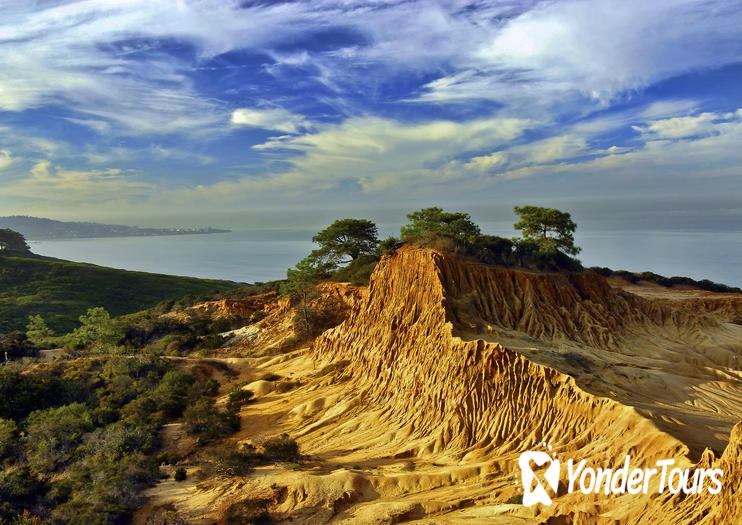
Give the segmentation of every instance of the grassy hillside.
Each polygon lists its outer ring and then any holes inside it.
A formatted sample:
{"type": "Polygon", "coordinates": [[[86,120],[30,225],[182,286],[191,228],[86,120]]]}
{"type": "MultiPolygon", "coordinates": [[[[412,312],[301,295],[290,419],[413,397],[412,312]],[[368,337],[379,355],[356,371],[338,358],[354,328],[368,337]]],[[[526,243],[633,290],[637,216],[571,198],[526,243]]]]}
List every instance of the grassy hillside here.
{"type": "Polygon", "coordinates": [[[41,314],[52,329],[58,332],[71,330],[76,326],[77,318],[89,308],[95,306],[104,306],[113,316],[121,315],[149,308],[166,299],[177,299],[190,294],[202,294],[234,288],[238,284],[227,281],[212,280],[128,271],[40,257],[0,256],[0,333],[16,330],[25,330],[29,314],[41,314]]]}

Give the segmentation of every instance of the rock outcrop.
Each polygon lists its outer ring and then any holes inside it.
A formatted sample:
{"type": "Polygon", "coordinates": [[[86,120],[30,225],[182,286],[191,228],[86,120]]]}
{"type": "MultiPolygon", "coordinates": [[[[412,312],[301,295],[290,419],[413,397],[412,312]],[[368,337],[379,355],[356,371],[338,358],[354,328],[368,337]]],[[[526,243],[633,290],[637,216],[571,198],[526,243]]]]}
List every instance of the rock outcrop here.
{"type": "MultiPolygon", "coordinates": [[[[496,458],[509,469],[515,453],[548,442],[558,455],[589,458],[594,464],[614,465],[629,454],[640,467],[668,457],[678,458],[678,466],[691,467],[686,445],[659,429],[634,408],[605,397],[599,397],[580,388],[571,376],[528,359],[525,355],[484,339],[466,340],[458,335],[510,329],[549,342],[565,341],[619,352],[626,339],[652,333],[654,337],[666,330],[674,337],[698,337],[698,331],[718,327],[719,321],[709,316],[697,315],[611,288],[602,277],[591,272],[570,276],[491,267],[443,255],[432,250],[405,247],[381,261],[371,280],[368,297],[354,308],[345,322],[321,335],[312,346],[313,357],[322,363],[347,362],[338,380],[346,383],[344,394],[351,412],[374,410],[377,425],[391,441],[403,436],[408,446],[397,455],[421,456],[441,454],[466,460],[496,458]]],[[[623,519],[638,515],[629,504],[612,502],[605,498],[572,494],[558,499],[546,512],[556,516],[585,516],[586,523],[605,512],[623,519]]],[[[320,418],[309,429],[308,434],[324,426],[323,439],[329,443],[347,431],[347,424],[334,428],[320,418]]],[[[654,503],[648,495],[639,507],[651,508],[654,503]]],[[[338,411],[333,412],[333,422],[339,418],[338,411]]]]}

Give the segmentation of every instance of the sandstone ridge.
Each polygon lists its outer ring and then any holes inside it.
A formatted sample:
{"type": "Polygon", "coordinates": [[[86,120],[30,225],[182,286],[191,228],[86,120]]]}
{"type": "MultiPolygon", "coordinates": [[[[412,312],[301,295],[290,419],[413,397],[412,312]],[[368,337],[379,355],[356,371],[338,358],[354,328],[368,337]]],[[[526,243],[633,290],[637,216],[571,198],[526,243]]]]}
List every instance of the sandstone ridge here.
{"type": "MultiPolygon", "coordinates": [[[[353,399],[345,416],[372,410],[385,438],[404,449],[397,454],[414,456],[441,455],[469,461],[499,458],[502,468],[515,453],[548,442],[560,455],[588,457],[597,464],[611,464],[628,454],[647,466],[664,457],[679,458],[679,464],[691,465],[686,444],[661,430],[635,408],[581,389],[571,376],[527,358],[523,354],[482,338],[468,341],[458,336],[479,332],[516,331],[547,342],[564,341],[620,353],[627,340],[651,332],[703,338],[703,330],[719,328],[722,323],[712,316],[698,315],[610,287],[604,278],[592,272],[572,276],[490,267],[429,250],[406,247],[381,261],[371,280],[367,299],[355,307],[345,322],[321,335],[312,346],[313,357],[322,363],[348,362],[338,380],[347,381],[346,396],[353,399]]],[[[590,508],[588,515],[612,511],[602,498],[566,497],[549,508],[555,515],[590,508]]],[[[323,428],[323,440],[331,444],[348,426],[333,427],[320,417],[305,430],[308,436],[323,428]]],[[[632,518],[629,509],[623,517],[632,518]]]]}

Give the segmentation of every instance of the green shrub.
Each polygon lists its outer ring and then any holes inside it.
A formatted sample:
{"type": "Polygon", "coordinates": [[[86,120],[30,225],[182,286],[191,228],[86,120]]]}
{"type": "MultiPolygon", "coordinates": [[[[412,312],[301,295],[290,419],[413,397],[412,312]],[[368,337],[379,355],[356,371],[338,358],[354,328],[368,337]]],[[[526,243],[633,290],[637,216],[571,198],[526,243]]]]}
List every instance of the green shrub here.
{"type": "Polygon", "coordinates": [[[361,286],[369,284],[370,277],[379,261],[379,257],[375,255],[362,255],[348,264],[348,265],[339,269],[332,274],[332,280],[338,282],[348,282],[353,285],[361,286]]]}
{"type": "Polygon", "coordinates": [[[26,334],[20,331],[15,331],[8,334],[0,334],[0,362],[4,362],[6,356],[11,359],[17,359],[22,357],[38,355],[37,349],[32,341],[29,340],[26,334]]]}
{"type": "Polygon", "coordinates": [[[392,236],[391,236],[379,242],[379,250],[382,255],[388,255],[393,253],[397,249],[403,245],[402,241],[392,236]]]}
{"type": "Polygon", "coordinates": [[[209,334],[199,339],[195,349],[213,350],[219,348],[226,342],[227,338],[221,336],[217,334],[209,334]]]}
{"type": "Polygon", "coordinates": [[[515,255],[515,263],[521,266],[535,269],[553,271],[565,270],[570,271],[578,271],[582,270],[582,266],[578,260],[573,258],[558,250],[556,245],[545,242],[539,242],[529,239],[520,239],[515,242],[514,257],[515,255]]]}
{"type": "Polygon", "coordinates": [[[250,318],[250,323],[254,323],[258,322],[263,319],[267,316],[266,312],[263,310],[258,310],[254,312],[253,313],[250,318]]]}
{"type": "Polygon", "coordinates": [[[188,522],[173,509],[168,508],[166,509],[159,510],[147,518],[145,525],[188,525],[188,522]]]}
{"type": "Polygon", "coordinates": [[[86,396],[85,387],[78,381],[64,377],[45,371],[22,374],[7,367],[0,367],[0,393],[0,418],[12,419],[18,421],[24,418],[32,411],[61,405],[75,401],[84,400],[86,396]]]}
{"type": "MultiPolygon", "coordinates": [[[[81,400],[57,408],[51,407],[29,413],[22,427],[26,434],[11,453],[18,458],[14,461],[7,458],[0,473],[0,523],[14,519],[24,508],[41,509],[55,522],[75,525],[127,523],[144,501],[143,490],[157,482],[161,476],[158,468],[165,458],[158,451],[161,446],[158,425],[173,418],[198,393],[193,375],[172,370],[172,363],[156,357],[93,358],[46,365],[39,372],[21,374],[7,367],[0,368],[0,390],[8,395],[0,397],[0,409],[10,412],[13,419],[24,418],[26,407],[50,402],[64,402],[71,398],[81,400]]],[[[18,432],[16,421],[0,418],[0,446],[13,440],[18,432]]],[[[233,430],[240,420],[217,412],[216,422],[233,430]]],[[[180,459],[169,458],[172,464],[180,459]]]]}
{"type": "Polygon", "coordinates": [[[276,388],[276,393],[285,393],[298,387],[302,384],[297,380],[287,380],[277,383],[276,388]]]}
{"type": "Polygon", "coordinates": [[[30,248],[27,243],[24,235],[8,228],[0,229],[0,254],[4,256],[10,254],[25,254],[30,253],[30,248]]]}
{"type": "Polygon", "coordinates": [[[244,405],[253,400],[255,394],[251,391],[241,389],[237,389],[230,392],[228,396],[228,400],[226,404],[226,409],[228,413],[236,413],[244,405]]]}
{"type": "Polygon", "coordinates": [[[130,421],[142,423],[153,422],[157,423],[162,422],[161,415],[157,413],[157,402],[151,396],[143,395],[131,401],[121,409],[121,417],[130,421]]]}
{"type": "Polygon", "coordinates": [[[69,500],[57,506],[52,513],[52,522],[74,525],[129,523],[132,515],[147,499],[140,493],[146,488],[154,485],[161,477],[154,458],[137,452],[121,456],[117,461],[107,461],[97,455],[89,456],[70,467],[67,473],[72,482],[72,489],[69,500]]]}
{"type": "Polygon", "coordinates": [[[270,461],[289,461],[294,462],[300,460],[299,447],[295,440],[291,439],[288,434],[282,434],[281,436],[268,440],[263,444],[264,454],[265,458],[270,461]]]}
{"type": "Polygon", "coordinates": [[[180,481],[185,481],[187,477],[187,473],[185,468],[184,467],[180,467],[176,469],[174,476],[174,480],[179,482],[180,481]]]}
{"type": "Polygon", "coordinates": [[[0,461],[6,457],[11,455],[17,444],[17,431],[18,429],[16,423],[12,420],[4,419],[0,418],[0,461]]]}
{"type": "Polygon", "coordinates": [[[117,344],[123,337],[123,332],[118,324],[112,321],[108,312],[102,307],[94,307],[87,310],[86,314],[80,316],[79,319],[81,325],[70,334],[69,339],[75,348],[81,348],[91,346],[98,350],[100,350],[108,346],[117,344]]]}
{"type": "Polygon", "coordinates": [[[263,499],[250,498],[237,502],[229,506],[224,515],[224,519],[227,524],[267,525],[274,522],[267,511],[269,500],[263,499]]]}
{"type": "MultiPolygon", "coordinates": [[[[157,511],[146,519],[145,525],[188,525],[187,521],[175,511],[175,508],[163,508],[157,511]]],[[[167,506],[172,507],[172,505],[167,506]]]]}
{"type": "Polygon", "coordinates": [[[26,465],[15,468],[0,470],[0,502],[4,502],[15,507],[29,507],[33,505],[37,495],[44,492],[45,488],[44,484],[36,478],[26,465]]]}
{"type": "Polygon", "coordinates": [[[38,315],[28,315],[29,322],[26,328],[26,334],[29,340],[37,344],[41,343],[54,335],[53,331],[48,327],[42,316],[37,314],[38,315]]]}
{"type": "Polygon", "coordinates": [[[422,238],[431,234],[467,242],[471,238],[480,234],[480,228],[472,222],[469,214],[460,212],[448,213],[437,207],[430,207],[406,215],[410,223],[401,228],[402,239],[413,238],[422,238]]]}
{"type": "Polygon", "coordinates": [[[175,465],[181,458],[177,453],[173,452],[164,451],[157,454],[156,459],[157,464],[160,465],[164,464],[169,465],[175,465]]]}
{"type": "Polygon", "coordinates": [[[189,389],[189,398],[196,399],[204,396],[211,397],[217,395],[220,385],[215,379],[209,377],[205,377],[197,377],[195,381],[189,389]]]}
{"type": "Polygon", "coordinates": [[[516,244],[513,240],[501,237],[489,235],[480,235],[473,238],[469,247],[469,252],[483,262],[490,264],[494,264],[509,265],[515,263],[513,253],[516,244]]]}
{"type": "Polygon", "coordinates": [[[27,420],[26,445],[26,452],[30,466],[39,472],[48,473],[53,472],[57,467],[69,461],[75,449],[81,442],[83,435],[93,429],[92,418],[88,408],[79,402],[61,407],[37,411],[30,414],[27,420]]]}
{"type": "Polygon", "coordinates": [[[192,435],[197,435],[204,442],[213,440],[228,436],[239,429],[239,417],[233,414],[219,412],[214,405],[214,400],[203,398],[198,400],[187,408],[183,414],[185,422],[185,428],[188,433],[192,435]]]}
{"type": "Polygon", "coordinates": [[[722,293],[742,293],[742,289],[736,287],[732,287],[722,284],[716,283],[706,279],[698,281],[688,277],[666,277],[650,272],[635,273],[622,270],[612,270],[606,267],[592,267],[589,269],[606,277],[620,277],[632,283],[636,283],[642,280],[653,282],[667,287],[679,285],[691,286],[708,291],[722,293]]]}
{"type": "Polygon", "coordinates": [[[266,459],[263,455],[256,452],[254,447],[245,443],[239,450],[233,444],[210,451],[210,461],[207,469],[212,475],[229,476],[243,476],[249,474],[255,466],[265,463],[266,459]]]}
{"type": "Polygon", "coordinates": [[[152,455],[159,443],[159,435],[156,425],[139,425],[122,421],[95,430],[86,437],[86,442],[81,452],[87,456],[94,456],[102,463],[109,463],[116,462],[127,456],[137,453],[152,455]]]}
{"type": "Polygon", "coordinates": [[[171,370],[164,375],[157,386],[153,391],[151,396],[157,406],[157,410],[161,412],[168,418],[172,418],[180,416],[185,408],[191,386],[194,384],[195,379],[192,375],[183,373],[178,371],[171,370]]]}

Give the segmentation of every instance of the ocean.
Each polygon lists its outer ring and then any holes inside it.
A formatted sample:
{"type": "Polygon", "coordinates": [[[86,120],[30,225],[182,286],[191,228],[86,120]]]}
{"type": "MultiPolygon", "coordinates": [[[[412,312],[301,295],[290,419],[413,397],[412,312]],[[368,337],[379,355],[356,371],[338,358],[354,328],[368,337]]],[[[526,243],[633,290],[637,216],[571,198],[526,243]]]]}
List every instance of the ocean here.
{"type": "MultiPolygon", "coordinates": [[[[145,237],[31,241],[32,250],[41,255],[123,269],[244,282],[266,281],[284,278],[287,269],[315,248],[310,239],[317,230],[253,230],[221,234],[145,237]]],[[[687,276],[696,279],[706,279],[742,288],[742,232],[616,231],[586,231],[576,233],[576,245],[583,247],[579,258],[585,266],[602,266],[639,272],[650,271],[667,276],[687,276]]],[[[491,232],[512,237],[512,232],[491,232]]],[[[391,232],[382,232],[385,238],[391,232]]]]}
{"type": "Polygon", "coordinates": [[[310,240],[314,232],[281,231],[269,231],[235,232],[219,234],[139,237],[121,237],[33,241],[29,242],[32,252],[42,255],[79,262],[84,262],[121,269],[242,282],[262,282],[285,278],[287,268],[305,256],[315,247],[310,240]]]}

